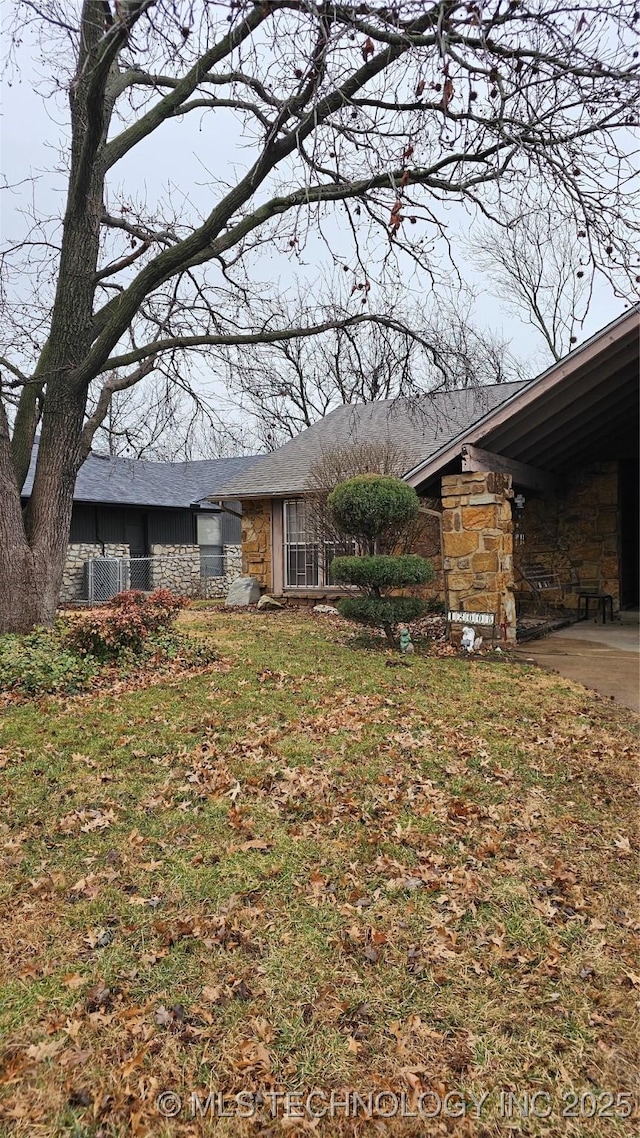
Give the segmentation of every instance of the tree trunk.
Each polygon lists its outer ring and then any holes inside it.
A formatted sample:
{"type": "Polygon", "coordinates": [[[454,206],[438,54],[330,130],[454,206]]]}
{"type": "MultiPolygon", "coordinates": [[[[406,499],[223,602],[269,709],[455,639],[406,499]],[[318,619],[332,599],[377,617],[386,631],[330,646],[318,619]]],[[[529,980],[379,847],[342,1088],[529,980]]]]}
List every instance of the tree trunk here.
{"type": "Polygon", "coordinates": [[[84,398],[78,395],[59,398],[59,394],[54,406],[48,406],[43,423],[39,458],[32,495],[27,508],[23,511],[7,430],[0,429],[0,632],[24,632],[36,626],[51,624],[55,618],[65,565],[75,480],[80,463],[80,438],[84,398]]]}
{"type": "Polygon", "coordinates": [[[76,77],[70,92],[72,134],[70,177],[63,228],[58,278],[49,334],[31,383],[23,387],[11,444],[6,414],[0,413],[0,632],[23,632],[37,625],[49,625],[54,621],[64,572],[76,477],[82,461],[82,431],[89,384],[77,378],[77,371],[89,351],[93,337],[93,312],[103,199],[104,175],[101,152],[107,133],[112,104],[105,94],[107,71],[100,73],[96,51],[104,32],[104,6],[97,0],[83,0],[81,47],[76,77]],[[27,473],[42,395],[44,392],[40,442],[33,486],[27,508],[22,511],[20,493],[27,473]]]}
{"type": "Polygon", "coordinates": [[[13,511],[3,510],[0,514],[0,578],[1,582],[0,597],[0,632],[26,632],[41,622],[43,609],[38,591],[38,584],[33,553],[26,540],[21,517],[12,517],[13,511]]]}
{"type": "Polygon", "coordinates": [[[2,535],[2,546],[0,550],[0,574],[2,581],[2,591],[0,601],[0,633],[25,633],[36,627],[51,624],[55,618],[59,592],[54,583],[61,580],[64,567],[64,554],[61,563],[55,563],[51,557],[38,558],[20,533],[13,531],[9,535],[4,528],[2,535]]]}
{"type": "Polygon", "coordinates": [[[41,607],[38,595],[34,556],[27,540],[23,521],[20,496],[12,457],[8,423],[3,409],[0,405],[0,632],[24,632],[39,622],[41,607]]]}

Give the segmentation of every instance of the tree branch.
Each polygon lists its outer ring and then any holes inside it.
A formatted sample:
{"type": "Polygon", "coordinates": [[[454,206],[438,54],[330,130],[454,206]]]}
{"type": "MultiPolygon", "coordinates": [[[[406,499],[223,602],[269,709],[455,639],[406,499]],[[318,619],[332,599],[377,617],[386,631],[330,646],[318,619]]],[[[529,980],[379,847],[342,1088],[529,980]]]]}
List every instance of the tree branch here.
{"type": "Polygon", "coordinates": [[[139,382],[152,371],[155,365],[155,356],[152,354],[133,372],[126,376],[117,378],[113,377],[104,384],[101,391],[94,411],[86,420],[83,426],[80,443],[83,462],[90,452],[93,437],[107,415],[114,392],[129,389],[139,382]]]}
{"type": "Polygon", "coordinates": [[[266,19],[273,9],[279,6],[278,0],[272,0],[269,7],[256,5],[243,21],[212,48],[201,57],[177,85],[141,118],[106,145],[104,154],[105,170],[114,166],[126,153],[154,131],[165,121],[179,112],[179,107],[189,98],[212,67],[232,53],[266,19]]]}
{"type": "MultiPolygon", "coordinates": [[[[202,335],[166,337],[107,360],[102,368],[103,372],[132,365],[151,356],[155,357],[164,352],[175,349],[222,345],[231,346],[258,344],[275,344],[279,342],[314,336],[333,329],[351,327],[367,322],[373,322],[398,331],[408,331],[402,322],[380,314],[363,313],[354,316],[342,317],[310,326],[301,325],[282,329],[263,329],[257,332],[222,333],[202,335]]],[[[425,347],[431,347],[418,332],[410,332],[411,336],[425,347]]]]}
{"type": "Polygon", "coordinates": [[[147,240],[137,249],[130,254],[117,261],[113,262],[97,272],[94,279],[98,282],[106,278],[115,274],[134,263],[149,249],[151,242],[147,240]]]}

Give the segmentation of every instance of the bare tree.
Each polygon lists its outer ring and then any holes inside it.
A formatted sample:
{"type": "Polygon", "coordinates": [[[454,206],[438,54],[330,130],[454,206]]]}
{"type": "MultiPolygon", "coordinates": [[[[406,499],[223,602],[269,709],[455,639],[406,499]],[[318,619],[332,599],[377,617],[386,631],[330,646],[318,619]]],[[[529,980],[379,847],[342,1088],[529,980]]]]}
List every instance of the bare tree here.
{"type": "Polygon", "coordinates": [[[629,131],[636,118],[639,71],[633,33],[638,14],[630,0],[580,0],[569,8],[558,0],[532,6],[525,0],[478,5],[441,0],[403,0],[393,5],[271,0],[267,3],[164,0],[18,0],[6,7],[17,42],[28,25],[41,32],[42,63],[69,98],[69,137],[63,161],[67,190],[63,219],[35,219],[31,231],[7,251],[3,264],[6,304],[0,397],[0,629],[22,629],[53,620],[63,573],[75,477],[116,391],[130,388],[153,371],[184,383],[190,357],[213,346],[280,342],[371,319],[368,293],[376,272],[401,276],[417,265],[423,290],[438,290],[451,271],[449,226],[454,202],[499,221],[532,180],[588,233],[593,257],[611,243],[625,264],[634,223],[628,196],[629,131]],[[121,185],[128,169],[124,160],[174,120],[200,116],[215,169],[210,174],[206,209],[189,209],[188,186],[175,210],[168,195],[151,212],[121,185]],[[330,250],[338,218],[350,249],[332,248],[334,258],[347,266],[351,287],[342,319],[312,308],[302,327],[274,317],[265,289],[256,285],[255,258],[268,249],[279,249],[298,263],[313,232],[330,250]],[[31,498],[23,513],[20,496],[38,423],[41,441],[31,498]],[[238,149],[226,164],[215,149],[222,123],[231,123],[238,149]],[[11,269],[18,273],[20,286],[12,290],[11,269]]]}
{"type": "MultiPolygon", "coordinates": [[[[550,214],[533,210],[524,212],[509,225],[500,229],[485,225],[474,234],[469,244],[474,262],[484,272],[491,283],[490,290],[504,301],[506,308],[522,318],[540,333],[551,356],[558,361],[577,339],[576,333],[586,316],[593,283],[593,263],[586,241],[586,231],[550,214]]],[[[610,246],[607,257],[614,251],[610,246]]]]}
{"type": "MultiPolygon", "coordinates": [[[[401,310],[386,308],[388,323],[372,322],[357,325],[339,324],[321,337],[286,341],[275,344],[239,348],[226,351],[227,387],[243,415],[249,417],[259,445],[272,451],[339,405],[416,396],[439,390],[496,383],[522,378],[521,365],[502,338],[473,326],[470,301],[459,293],[456,300],[448,293],[440,299],[436,312],[416,303],[401,310]]],[[[303,312],[291,316],[295,324],[303,321],[303,312]]],[[[334,305],[336,323],[341,315],[334,305]]]]}
{"type": "Polygon", "coordinates": [[[409,452],[393,439],[389,438],[381,442],[357,440],[325,449],[318,460],[310,465],[308,484],[310,491],[329,494],[339,482],[361,474],[379,474],[400,478],[412,464],[409,452]]]}
{"type": "Polygon", "coordinates": [[[186,391],[163,376],[151,377],[127,390],[116,391],[111,399],[107,413],[94,435],[92,449],[98,453],[164,461],[183,461],[196,458],[219,458],[250,453],[253,441],[247,431],[227,414],[224,407],[217,408],[193,390],[186,391]]]}

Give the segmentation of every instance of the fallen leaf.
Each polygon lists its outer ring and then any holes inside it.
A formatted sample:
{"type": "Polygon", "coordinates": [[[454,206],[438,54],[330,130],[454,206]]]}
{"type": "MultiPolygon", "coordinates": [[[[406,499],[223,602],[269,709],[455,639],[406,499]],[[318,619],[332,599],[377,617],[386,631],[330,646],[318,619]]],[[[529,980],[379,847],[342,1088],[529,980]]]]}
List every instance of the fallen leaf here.
{"type": "Polygon", "coordinates": [[[57,1052],[63,1048],[66,1040],[60,1039],[47,1042],[42,1042],[38,1044],[33,1044],[28,1047],[26,1051],[26,1057],[36,1062],[40,1062],[54,1056],[57,1052]]]}
{"type": "Polygon", "coordinates": [[[66,974],[62,978],[62,983],[67,987],[74,990],[82,986],[85,982],[83,977],[78,972],[66,974]]]}

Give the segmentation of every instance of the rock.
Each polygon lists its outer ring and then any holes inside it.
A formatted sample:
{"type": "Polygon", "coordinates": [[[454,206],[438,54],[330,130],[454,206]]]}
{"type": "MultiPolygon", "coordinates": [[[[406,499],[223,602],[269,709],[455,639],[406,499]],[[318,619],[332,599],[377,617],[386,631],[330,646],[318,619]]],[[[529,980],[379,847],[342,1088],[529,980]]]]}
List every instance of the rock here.
{"type": "Polygon", "coordinates": [[[225,603],[226,607],[241,607],[256,603],[260,600],[260,587],[257,581],[251,577],[239,577],[231,585],[225,603]]]}
{"type": "Polygon", "coordinates": [[[315,613],[329,615],[339,615],[338,609],[333,606],[325,604],[318,604],[314,606],[312,611],[315,613]]]}
{"type": "Polygon", "coordinates": [[[266,595],[261,596],[257,603],[257,610],[278,610],[283,608],[283,604],[273,597],[265,594],[266,595]]]}

